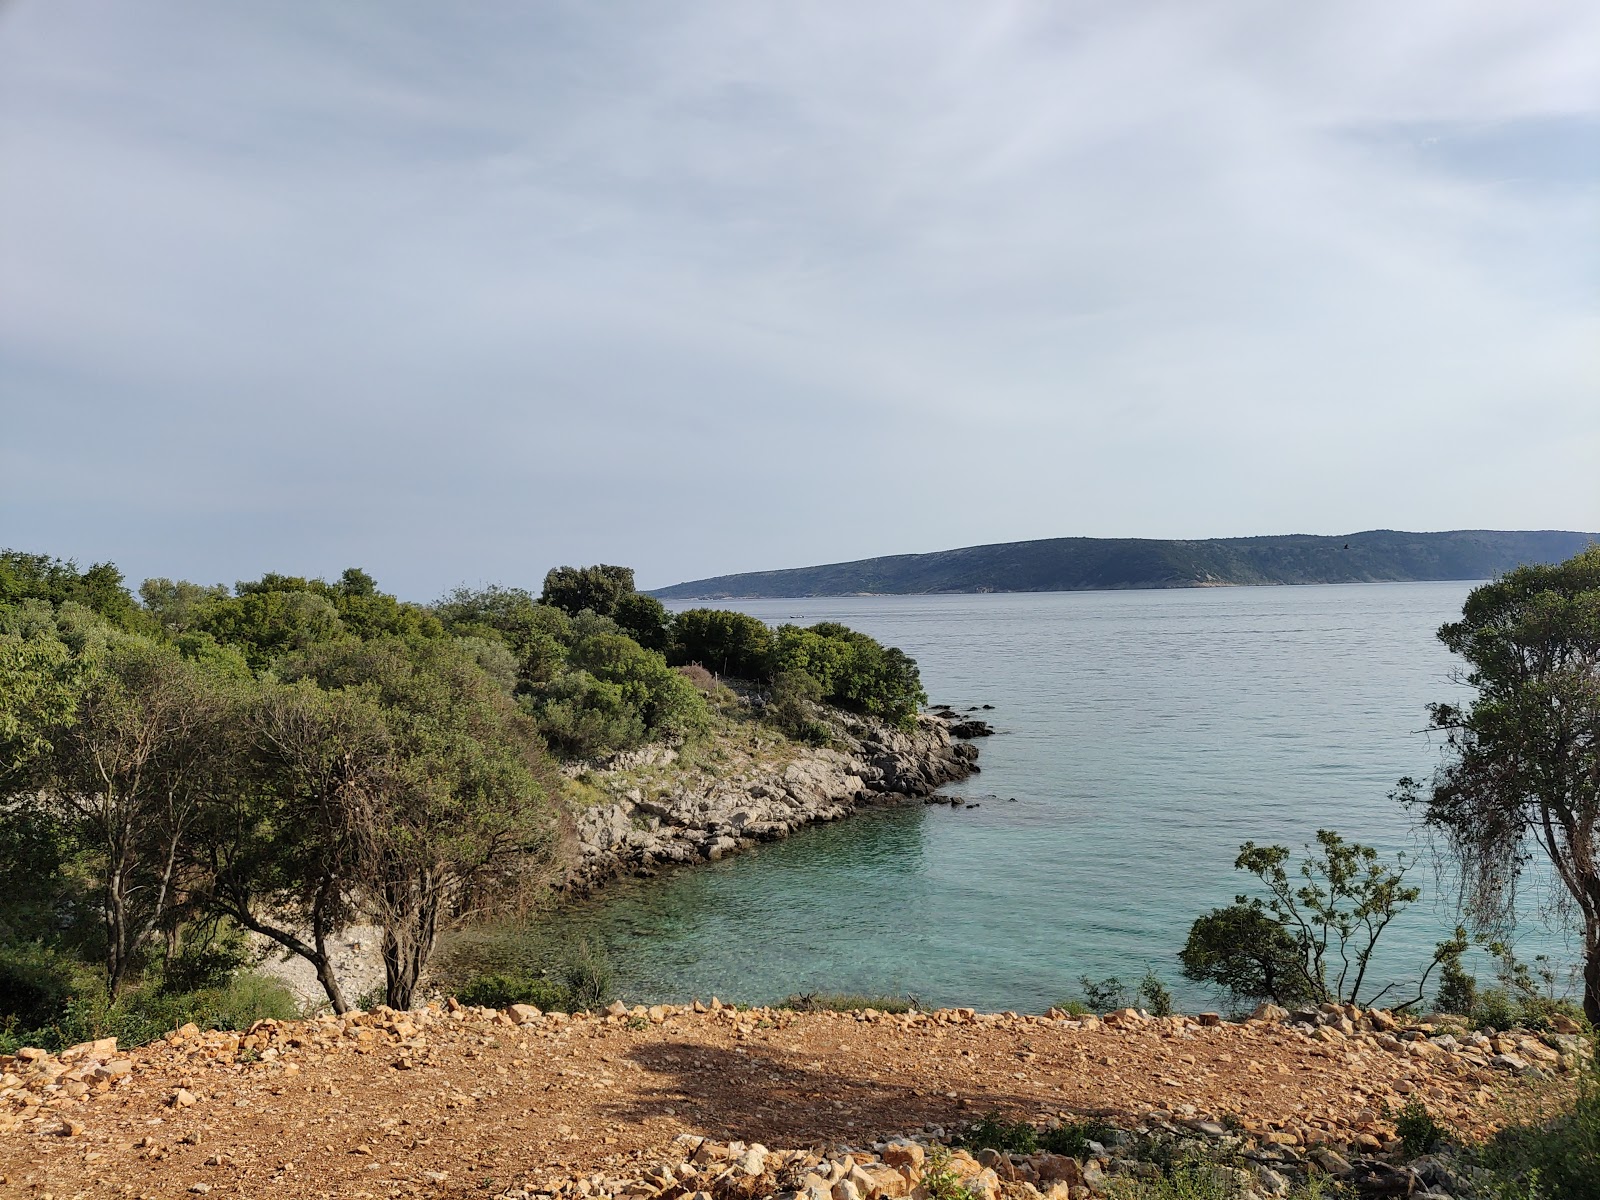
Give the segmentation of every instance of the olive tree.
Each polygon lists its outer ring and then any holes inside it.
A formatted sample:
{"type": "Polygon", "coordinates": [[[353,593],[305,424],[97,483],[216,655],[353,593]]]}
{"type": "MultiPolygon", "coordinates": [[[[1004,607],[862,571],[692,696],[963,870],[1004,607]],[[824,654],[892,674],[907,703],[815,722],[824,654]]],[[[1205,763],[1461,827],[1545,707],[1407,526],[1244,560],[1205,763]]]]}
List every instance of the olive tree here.
{"type": "Polygon", "coordinates": [[[1519,883],[1532,862],[1548,863],[1557,882],[1556,903],[1582,931],[1585,1014],[1600,1024],[1600,547],[1593,547],[1563,563],[1522,567],[1470,592],[1460,620],[1442,626],[1437,637],[1467,664],[1461,680],[1477,693],[1466,705],[1438,704],[1431,708],[1431,726],[1444,734],[1443,760],[1429,785],[1403,779],[1401,796],[1422,809],[1425,823],[1440,833],[1461,871],[1464,906],[1471,922],[1482,932],[1505,930],[1515,922],[1519,883]]]}

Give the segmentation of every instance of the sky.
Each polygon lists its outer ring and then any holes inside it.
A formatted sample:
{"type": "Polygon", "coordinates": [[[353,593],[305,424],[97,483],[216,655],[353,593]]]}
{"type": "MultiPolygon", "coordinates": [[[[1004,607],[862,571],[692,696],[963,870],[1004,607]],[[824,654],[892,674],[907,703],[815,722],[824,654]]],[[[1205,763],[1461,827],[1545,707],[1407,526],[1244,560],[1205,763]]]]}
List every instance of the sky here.
{"type": "Polygon", "coordinates": [[[404,598],[428,600],[463,582],[532,586],[557,563],[622,562],[648,587],[722,573],[1052,536],[1194,537],[1455,528],[1600,530],[1600,11],[1591,0],[1442,0],[1304,5],[1268,0],[804,3],[505,3],[0,0],[0,546],[120,565],[128,575],[230,582],[271,571],[326,576],[359,564],[404,598]]]}

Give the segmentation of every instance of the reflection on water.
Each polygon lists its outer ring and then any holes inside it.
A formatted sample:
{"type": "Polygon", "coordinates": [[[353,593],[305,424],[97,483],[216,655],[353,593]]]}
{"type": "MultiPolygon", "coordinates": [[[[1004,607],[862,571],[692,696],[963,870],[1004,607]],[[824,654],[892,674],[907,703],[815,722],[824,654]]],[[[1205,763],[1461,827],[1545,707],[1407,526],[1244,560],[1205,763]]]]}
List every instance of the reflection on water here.
{"type": "MultiPolygon", "coordinates": [[[[1175,955],[1195,915],[1230,901],[1246,882],[1231,866],[1242,840],[1302,842],[1323,826],[1389,851],[1423,851],[1408,816],[1386,798],[1398,776],[1429,773],[1437,754],[1421,731],[1428,701],[1461,696],[1433,630],[1458,612],[1469,583],[1027,595],[848,598],[744,602],[735,606],[773,622],[840,620],[904,648],[919,660],[931,696],[959,707],[989,702],[1002,735],[982,741],[982,774],[952,789],[982,800],[978,808],[915,805],[857,816],[716,864],[618,884],[567,914],[579,932],[609,945],[627,996],[664,999],[713,994],[758,1002],[805,990],[914,993],[926,1002],[1038,1010],[1076,991],[1078,976],[1135,978],[1153,966],[1188,1008],[1209,998],[1178,979],[1175,955]]],[[[1448,905],[1436,901],[1431,867],[1414,875],[1430,895],[1393,927],[1380,971],[1408,974],[1455,921],[1448,905]]],[[[1549,948],[1535,935],[1523,949],[1549,948]]]]}

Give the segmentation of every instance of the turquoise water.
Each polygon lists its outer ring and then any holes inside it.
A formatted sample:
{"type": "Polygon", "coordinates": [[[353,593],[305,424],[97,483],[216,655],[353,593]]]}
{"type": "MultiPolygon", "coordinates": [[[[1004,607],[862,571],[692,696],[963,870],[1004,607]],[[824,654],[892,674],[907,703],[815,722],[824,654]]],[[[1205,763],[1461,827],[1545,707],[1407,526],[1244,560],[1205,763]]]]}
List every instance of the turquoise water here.
{"type": "MultiPolygon", "coordinates": [[[[1248,887],[1231,862],[1245,839],[1301,845],[1319,828],[1422,859],[1413,876],[1426,896],[1391,927],[1379,968],[1386,977],[1408,977],[1455,922],[1425,842],[1388,794],[1399,776],[1430,773],[1438,752],[1423,731],[1427,702],[1465,696],[1433,631],[1459,613],[1467,582],[1084,593],[832,598],[729,603],[769,622],[840,620],[914,655],[932,698],[960,708],[988,703],[1000,735],[980,741],[982,774],[951,788],[979,807],[911,806],[861,815],[714,865],[618,884],[568,917],[611,950],[626,997],[669,999],[701,994],[759,1002],[806,990],[912,993],[926,1003],[1037,1011],[1077,991],[1078,976],[1136,978],[1153,967],[1188,1009],[1203,1007],[1210,997],[1180,979],[1175,956],[1194,917],[1248,887]]],[[[1559,945],[1534,928],[1520,947],[1529,954],[1559,945]]]]}

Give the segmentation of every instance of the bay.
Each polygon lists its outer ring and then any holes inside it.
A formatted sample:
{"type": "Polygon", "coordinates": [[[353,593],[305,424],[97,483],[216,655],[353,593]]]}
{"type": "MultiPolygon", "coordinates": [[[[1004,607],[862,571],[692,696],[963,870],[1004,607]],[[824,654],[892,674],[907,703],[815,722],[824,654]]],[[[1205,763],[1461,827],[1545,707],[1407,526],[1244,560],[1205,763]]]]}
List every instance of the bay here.
{"type": "MultiPolygon", "coordinates": [[[[625,997],[668,1000],[713,995],[759,1003],[810,990],[913,994],[923,1002],[1036,1012],[1077,992],[1079,976],[1133,980],[1154,969],[1191,1012],[1215,999],[1179,976],[1176,955],[1195,916],[1252,889],[1231,863],[1244,840],[1301,846],[1321,827],[1419,861],[1412,875],[1426,895],[1387,932],[1376,968],[1386,978],[1411,979],[1456,921],[1449,889],[1411,815],[1388,797],[1400,775],[1427,776],[1439,752],[1424,731],[1428,702],[1469,696],[1434,631],[1458,614],[1471,582],[1067,593],[818,598],[726,603],[773,624],[840,620],[916,657],[932,700],[962,708],[986,704],[1000,735],[980,741],[982,773],[952,788],[967,804],[868,812],[719,863],[616,884],[562,915],[570,929],[607,947],[625,997]]],[[[1564,956],[1563,939],[1527,920],[1518,950],[1564,956]]]]}

